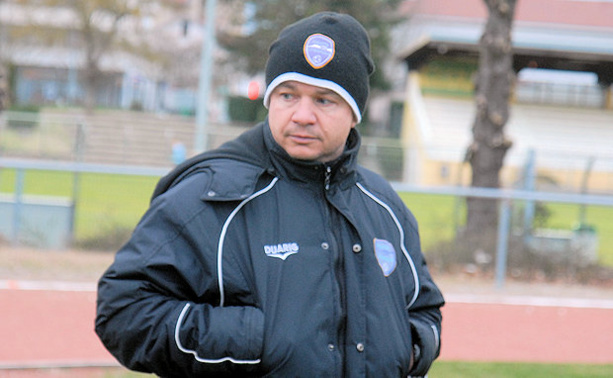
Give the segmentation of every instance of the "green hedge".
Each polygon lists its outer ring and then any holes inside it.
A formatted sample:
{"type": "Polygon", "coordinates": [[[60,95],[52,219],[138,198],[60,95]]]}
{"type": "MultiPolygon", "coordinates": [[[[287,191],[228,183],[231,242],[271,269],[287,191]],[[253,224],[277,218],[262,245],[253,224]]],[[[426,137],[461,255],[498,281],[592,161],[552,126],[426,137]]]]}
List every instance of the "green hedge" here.
{"type": "Polygon", "coordinates": [[[229,98],[229,102],[228,111],[231,121],[241,122],[256,123],[264,120],[266,116],[267,112],[266,108],[264,107],[261,99],[251,100],[244,97],[237,96],[229,98]]]}

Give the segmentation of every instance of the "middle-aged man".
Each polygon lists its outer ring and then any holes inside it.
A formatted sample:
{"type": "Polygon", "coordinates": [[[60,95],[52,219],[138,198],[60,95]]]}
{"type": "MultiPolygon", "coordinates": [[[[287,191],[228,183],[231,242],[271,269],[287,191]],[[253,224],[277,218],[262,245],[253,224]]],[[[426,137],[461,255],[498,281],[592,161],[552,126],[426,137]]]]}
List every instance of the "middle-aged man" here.
{"type": "Polygon", "coordinates": [[[329,377],[400,377],[425,375],[440,350],[442,295],[430,277],[421,251],[416,221],[392,188],[382,177],[357,165],[360,137],[355,126],[361,119],[369,92],[368,79],[373,70],[367,33],[354,17],[325,11],[286,27],[271,46],[266,71],[267,87],[263,101],[269,109],[268,119],[225,145],[184,162],[158,183],[148,211],[99,283],[96,331],[110,352],[126,367],[167,377],[224,376],[329,377]]]}

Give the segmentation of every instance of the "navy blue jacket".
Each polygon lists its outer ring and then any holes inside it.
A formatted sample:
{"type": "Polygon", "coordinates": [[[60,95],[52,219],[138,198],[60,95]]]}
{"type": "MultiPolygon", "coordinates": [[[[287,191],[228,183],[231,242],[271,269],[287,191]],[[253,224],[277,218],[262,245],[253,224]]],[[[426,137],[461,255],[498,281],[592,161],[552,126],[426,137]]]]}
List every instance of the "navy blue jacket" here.
{"type": "Polygon", "coordinates": [[[402,377],[425,374],[440,350],[442,295],[431,278],[421,252],[416,221],[386,180],[356,164],[360,138],[356,130],[351,133],[343,156],[329,164],[295,161],[275,143],[266,122],[216,150],[199,155],[178,167],[158,183],[149,209],[98,284],[96,331],[108,350],[126,367],[167,377],[215,376],[402,377]]]}

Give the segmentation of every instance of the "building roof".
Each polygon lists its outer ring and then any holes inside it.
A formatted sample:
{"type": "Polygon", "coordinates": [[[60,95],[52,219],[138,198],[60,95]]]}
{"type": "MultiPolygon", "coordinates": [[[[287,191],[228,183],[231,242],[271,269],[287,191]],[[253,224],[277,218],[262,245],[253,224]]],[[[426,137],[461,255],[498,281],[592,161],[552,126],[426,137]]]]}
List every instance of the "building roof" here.
{"type": "MultiPolygon", "coordinates": [[[[586,27],[613,28],[613,0],[526,0],[517,2],[514,18],[517,22],[523,22],[554,25],[558,24],[567,26],[586,27]]],[[[466,19],[484,20],[487,16],[487,9],[483,0],[407,0],[402,5],[401,12],[409,16],[418,15],[449,17],[456,17],[466,19]]]]}
{"type": "MultiPolygon", "coordinates": [[[[613,1],[606,2],[559,0],[533,0],[526,2],[519,2],[513,28],[512,41],[514,49],[514,67],[516,72],[525,67],[533,67],[596,72],[601,82],[611,84],[613,80],[613,1]],[[570,17],[573,10],[582,16],[578,18],[570,17]],[[592,18],[586,19],[584,13],[590,14],[592,18]],[[550,10],[545,6],[554,6],[558,7],[550,10]],[[540,15],[531,15],[534,11],[540,15]],[[550,13],[554,15],[544,16],[550,13]]],[[[409,13],[409,19],[401,32],[406,43],[398,55],[406,61],[410,69],[418,69],[432,57],[438,55],[478,55],[478,43],[484,28],[487,13],[481,0],[469,0],[462,2],[443,0],[416,1],[409,13]]]]}

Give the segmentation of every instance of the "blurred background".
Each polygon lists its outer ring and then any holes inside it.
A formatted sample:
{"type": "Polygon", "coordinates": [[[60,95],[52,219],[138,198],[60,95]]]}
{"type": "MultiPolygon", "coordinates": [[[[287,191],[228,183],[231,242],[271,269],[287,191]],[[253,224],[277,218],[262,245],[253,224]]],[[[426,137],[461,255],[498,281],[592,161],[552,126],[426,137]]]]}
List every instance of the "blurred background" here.
{"type": "Polygon", "coordinates": [[[575,282],[604,285],[613,283],[613,8],[612,1],[576,1],[536,0],[515,2],[508,34],[513,48],[502,49],[508,56],[508,109],[492,127],[497,131],[492,145],[504,147],[502,166],[488,173],[492,185],[479,185],[473,168],[476,140],[473,131],[479,121],[479,104],[496,96],[476,96],[483,67],[483,42],[488,19],[497,22],[483,0],[308,1],[86,0],[1,0],[0,5],[0,237],[2,250],[26,248],[38,251],[90,251],[115,252],[128,237],[145,210],[156,181],[182,160],[229,140],[267,117],[262,101],[267,48],[283,26],[320,10],[333,10],[354,14],[370,33],[377,69],[365,120],[358,126],[364,138],[360,162],[391,180],[419,221],[423,248],[434,271],[484,276],[502,285],[506,280],[575,282]],[[469,198],[489,202],[489,226],[478,239],[469,237],[469,198]]]}
{"type": "Polygon", "coordinates": [[[371,78],[371,94],[364,120],[358,127],[363,137],[359,162],[387,178],[418,219],[422,246],[432,273],[445,294],[443,351],[432,372],[431,377],[611,376],[613,357],[610,353],[613,264],[613,0],[356,0],[352,1],[123,0],[0,0],[0,309],[0,366],[1,377],[130,377],[103,348],[93,332],[95,283],[145,212],[157,181],[177,164],[202,151],[215,148],[265,119],[263,73],[268,47],[283,26],[319,11],[332,10],[351,14],[364,25],[370,36],[377,70],[371,78]],[[469,364],[465,361],[512,361],[508,364],[469,364]],[[79,370],[87,366],[114,367],[96,372],[79,370]],[[525,362],[550,362],[547,366],[525,362]]]}

